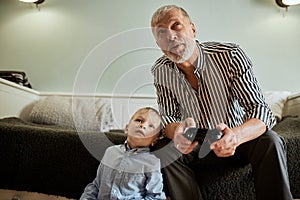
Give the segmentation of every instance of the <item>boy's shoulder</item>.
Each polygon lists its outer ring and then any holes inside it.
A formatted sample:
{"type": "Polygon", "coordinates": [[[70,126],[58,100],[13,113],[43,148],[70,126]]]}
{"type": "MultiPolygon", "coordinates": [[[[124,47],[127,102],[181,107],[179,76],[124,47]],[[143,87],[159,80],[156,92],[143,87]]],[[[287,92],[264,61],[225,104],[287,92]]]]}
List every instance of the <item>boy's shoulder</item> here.
{"type": "Polygon", "coordinates": [[[120,149],[125,148],[124,144],[117,144],[119,145],[115,145],[109,146],[106,150],[106,152],[115,151],[120,149]]]}

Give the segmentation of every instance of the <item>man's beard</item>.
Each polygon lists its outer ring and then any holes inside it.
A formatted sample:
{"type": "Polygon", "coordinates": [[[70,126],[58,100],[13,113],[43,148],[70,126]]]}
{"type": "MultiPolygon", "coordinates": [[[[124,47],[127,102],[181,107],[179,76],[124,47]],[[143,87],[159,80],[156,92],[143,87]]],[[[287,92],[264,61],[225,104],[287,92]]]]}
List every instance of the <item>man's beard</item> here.
{"type": "Polygon", "coordinates": [[[165,52],[165,53],[169,59],[176,63],[182,63],[188,60],[193,54],[196,45],[195,41],[190,39],[183,40],[179,40],[175,39],[177,40],[172,41],[165,52]],[[178,48],[183,48],[181,49],[178,48]]]}

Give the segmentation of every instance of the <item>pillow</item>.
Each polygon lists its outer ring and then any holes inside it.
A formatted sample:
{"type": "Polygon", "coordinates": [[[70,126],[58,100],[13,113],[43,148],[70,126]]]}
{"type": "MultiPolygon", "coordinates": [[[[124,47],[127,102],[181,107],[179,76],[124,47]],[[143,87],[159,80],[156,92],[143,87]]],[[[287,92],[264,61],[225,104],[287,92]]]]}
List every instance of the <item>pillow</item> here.
{"type": "Polygon", "coordinates": [[[273,113],[276,118],[277,122],[281,121],[282,117],[282,115],[283,109],[288,97],[291,93],[292,92],[286,91],[266,91],[265,93],[264,91],[265,100],[266,102],[269,106],[273,113]]]}
{"type": "Polygon", "coordinates": [[[34,105],[29,115],[30,121],[34,123],[44,124],[51,125],[56,125],[65,128],[77,129],[79,131],[99,131],[103,132],[109,130],[113,125],[113,119],[112,114],[111,107],[107,100],[98,98],[84,97],[68,97],[54,96],[50,96],[37,101],[34,105]]]}

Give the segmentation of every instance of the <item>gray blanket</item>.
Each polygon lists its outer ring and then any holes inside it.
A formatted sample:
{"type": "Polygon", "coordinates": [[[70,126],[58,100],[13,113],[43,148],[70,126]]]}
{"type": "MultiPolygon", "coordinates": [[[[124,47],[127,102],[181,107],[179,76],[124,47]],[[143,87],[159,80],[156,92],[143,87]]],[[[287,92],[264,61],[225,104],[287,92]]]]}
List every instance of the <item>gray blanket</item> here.
{"type": "MultiPolygon", "coordinates": [[[[0,188],[9,189],[31,191],[68,197],[78,199],[86,185],[94,179],[99,162],[102,157],[105,150],[109,145],[123,143],[126,137],[121,131],[109,132],[105,133],[93,132],[79,133],[75,130],[69,129],[63,129],[55,126],[36,124],[23,121],[18,118],[6,118],[0,120],[0,188]]],[[[225,169],[212,169],[214,168],[203,169],[200,179],[201,190],[205,199],[255,199],[254,192],[254,187],[251,173],[251,166],[231,166],[225,169]]],[[[287,149],[288,167],[290,178],[291,188],[294,198],[300,198],[300,119],[295,117],[287,117],[274,127],[274,130],[284,137],[287,143],[287,149]]]]}
{"type": "Polygon", "coordinates": [[[106,148],[114,143],[123,143],[125,136],[121,133],[101,133],[97,132],[77,133],[76,130],[68,129],[63,129],[55,126],[36,124],[23,121],[18,118],[8,118],[0,120],[0,188],[9,189],[38,192],[48,194],[58,195],[78,199],[84,188],[95,177],[100,158],[101,159],[106,148]],[[89,147],[85,146],[88,142],[89,147]]]}

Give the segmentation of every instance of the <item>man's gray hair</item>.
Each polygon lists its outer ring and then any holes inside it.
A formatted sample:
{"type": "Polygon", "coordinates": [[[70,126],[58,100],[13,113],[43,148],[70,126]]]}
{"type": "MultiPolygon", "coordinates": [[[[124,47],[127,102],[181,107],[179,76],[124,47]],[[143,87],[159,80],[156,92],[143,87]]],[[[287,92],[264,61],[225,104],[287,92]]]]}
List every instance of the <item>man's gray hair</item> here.
{"type": "Polygon", "coordinates": [[[156,10],[152,16],[151,23],[151,27],[153,27],[160,21],[161,17],[165,15],[168,12],[173,9],[177,9],[181,11],[184,16],[186,16],[191,22],[191,20],[188,14],[185,9],[184,9],[181,7],[174,5],[165,5],[163,6],[162,6],[156,10]]]}

